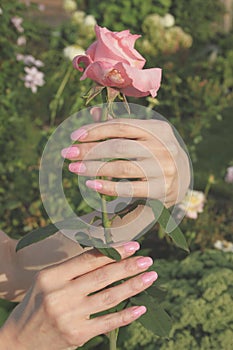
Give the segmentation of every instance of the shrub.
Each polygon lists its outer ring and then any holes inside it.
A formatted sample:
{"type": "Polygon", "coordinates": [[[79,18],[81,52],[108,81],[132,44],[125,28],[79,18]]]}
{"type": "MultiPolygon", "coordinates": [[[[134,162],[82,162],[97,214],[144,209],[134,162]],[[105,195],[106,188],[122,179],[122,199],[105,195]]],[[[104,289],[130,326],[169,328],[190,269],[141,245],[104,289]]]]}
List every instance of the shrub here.
{"type": "Polygon", "coordinates": [[[164,305],[173,318],[173,326],[169,340],[158,338],[148,331],[143,328],[138,321],[126,328],[121,330],[119,348],[123,350],[138,350],[142,349],[149,350],[196,350],[221,349],[228,350],[232,349],[233,330],[232,332],[233,320],[232,308],[233,302],[232,298],[233,274],[232,268],[233,258],[233,253],[225,253],[213,250],[209,250],[204,253],[200,252],[193,253],[182,261],[166,261],[162,260],[155,262],[155,267],[159,275],[160,285],[164,286],[168,291],[164,305]]]}

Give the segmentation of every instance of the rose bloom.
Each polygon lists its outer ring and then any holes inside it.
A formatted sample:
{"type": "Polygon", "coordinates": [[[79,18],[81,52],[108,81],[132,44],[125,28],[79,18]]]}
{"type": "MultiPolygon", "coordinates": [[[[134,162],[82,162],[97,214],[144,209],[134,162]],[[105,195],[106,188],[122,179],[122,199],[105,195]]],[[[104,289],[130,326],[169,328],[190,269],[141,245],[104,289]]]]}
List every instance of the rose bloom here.
{"type": "Polygon", "coordinates": [[[205,200],[205,196],[203,192],[199,191],[194,191],[188,190],[188,191],[185,197],[181,203],[179,205],[180,209],[184,210],[185,212],[186,217],[193,219],[197,219],[199,213],[203,212],[203,209],[205,200]]]}
{"type": "Polygon", "coordinates": [[[141,35],[131,35],[128,29],[120,32],[111,32],[106,28],[102,28],[97,25],[96,24],[95,29],[97,40],[86,50],[86,54],[76,56],[73,61],[74,68],[84,73],[83,74],[80,80],[88,78],[103,86],[116,88],[122,93],[128,96],[140,97],[150,95],[155,97],[160,86],[161,78],[161,68],[143,69],[146,61],[134,47],[135,42],[141,35]]]}

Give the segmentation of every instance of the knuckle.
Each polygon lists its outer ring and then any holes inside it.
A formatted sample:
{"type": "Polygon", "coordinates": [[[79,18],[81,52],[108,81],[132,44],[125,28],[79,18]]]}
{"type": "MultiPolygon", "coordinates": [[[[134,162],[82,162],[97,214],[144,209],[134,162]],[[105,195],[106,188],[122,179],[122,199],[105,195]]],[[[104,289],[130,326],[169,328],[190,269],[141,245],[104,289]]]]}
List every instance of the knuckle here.
{"type": "Polygon", "coordinates": [[[102,291],[101,299],[102,297],[102,302],[104,305],[113,306],[117,304],[117,299],[112,290],[107,290],[103,292],[102,291]]]}
{"type": "Polygon", "coordinates": [[[43,305],[45,314],[51,319],[55,320],[56,318],[58,321],[59,315],[59,311],[57,307],[59,303],[57,303],[57,298],[54,292],[53,293],[49,293],[44,296],[43,299],[43,305]]]}
{"type": "Polygon", "coordinates": [[[117,118],[117,125],[119,136],[123,136],[122,137],[125,135],[126,127],[126,122],[123,118],[119,118],[118,120],[117,118]]]}
{"type": "Polygon", "coordinates": [[[106,316],[105,320],[104,318],[103,327],[103,333],[105,333],[115,329],[118,327],[119,322],[117,322],[118,317],[119,318],[118,314],[116,317],[109,315],[111,316],[106,316]]]}
{"type": "Polygon", "coordinates": [[[140,277],[131,279],[129,284],[130,290],[132,295],[136,294],[143,289],[143,283],[141,277],[139,276],[140,277]]]}
{"type": "Polygon", "coordinates": [[[121,176],[127,178],[127,177],[131,177],[132,173],[132,168],[130,162],[126,161],[123,161],[119,162],[118,174],[119,172],[121,176]]]}
{"type": "Polygon", "coordinates": [[[175,142],[172,142],[169,146],[168,148],[169,152],[171,155],[171,156],[176,157],[179,155],[179,151],[180,149],[179,145],[175,142]]]}
{"type": "Polygon", "coordinates": [[[51,271],[52,271],[49,267],[38,272],[36,276],[36,283],[37,285],[42,291],[46,291],[48,288],[51,282],[51,271]]]}
{"type": "Polygon", "coordinates": [[[79,330],[77,328],[73,327],[71,329],[71,325],[69,325],[69,329],[68,327],[64,333],[64,336],[69,346],[81,346],[83,345],[85,341],[83,336],[79,330]]]}
{"type": "Polygon", "coordinates": [[[134,260],[130,259],[126,259],[124,262],[124,269],[127,275],[130,274],[135,273],[135,272],[137,269],[137,265],[135,264],[135,260],[133,259],[134,260]]]}
{"type": "Polygon", "coordinates": [[[103,268],[104,269],[98,269],[94,272],[93,277],[93,283],[97,285],[97,286],[100,285],[110,282],[110,277],[107,271],[103,268]]]}
{"type": "Polygon", "coordinates": [[[97,252],[92,250],[91,251],[87,251],[81,254],[79,258],[80,258],[80,264],[86,267],[88,271],[89,270],[91,271],[94,270],[96,268],[97,264],[96,257],[97,259],[97,252]]]}
{"type": "Polygon", "coordinates": [[[167,166],[166,171],[166,175],[172,178],[175,178],[177,175],[177,168],[176,163],[172,160],[170,160],[168,165],[167,166]]]}
{"type": "Polygon", "coordinates": [[[127,310],[126,310],[122,311],[122,312],[118,314],[118,323],[120,326],[124,326],[128,324],[132,321],[132,314],[127,310]]]}
{"type": "Polygon", "coordinates": [[[113,139],[115,140],[111,140],[111,149],[113,156],[113,157],[120,158],[124,155],[126,146],[124,141],[121,139],[113,139]]]}
{"type": "Polygon", "coordinates": [[[116,192],[118,196],[127,197],[132,197],[133,193],[133,188],[131,183],[129,182],[131,181],[126,181],[128,182],[117,182],[116,185],[116,192]]]}

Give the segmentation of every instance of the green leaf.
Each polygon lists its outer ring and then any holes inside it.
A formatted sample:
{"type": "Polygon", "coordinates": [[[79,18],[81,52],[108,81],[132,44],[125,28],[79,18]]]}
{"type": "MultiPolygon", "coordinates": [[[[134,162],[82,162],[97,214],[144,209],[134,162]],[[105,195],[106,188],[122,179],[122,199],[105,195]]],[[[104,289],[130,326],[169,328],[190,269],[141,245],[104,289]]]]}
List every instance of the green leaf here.
{"type": "Polygon", "coordinates": [[[87,233],[79,231],[75,235],[75,239],[83,246],[87,246],[94,247],[98,248],[98,247],[102,248],[107,245],[99,238],[92,237],[87,234],[87,233]]]}
{"type": "Polygon", "coordinates": [[[19,241],[16,247],[16,251],[17,251],[25,247],[43,240],[56,233],[60,230],[58,229],[63,229],[78,230],[86,228],[88,224],[85,223],[81,221],[72,219],[66,219],[66,220],[58,222],[57,224],[50,224],[44,227],[36,229],[27,234],[21,239],[19,241]]]}
{"type": "Polygon", "coordinates": [[[168,292],[164,289],[155,285],[153,285],[146,290],[146,291],[154,300],[155,298],[157,302],[159,302],[163,300],[167,293],[168,292]]]}
{"type": "Polygon", "coordinates": [[[16,251],[18,251],[25,247],[37,242],[38,242],[58,232],[58,228],[54,225],[53,224],[49,224],[48,226],[41,228],[36,229],[27,234],[21,239],[19,241],[16,247],[16,251]]]}
{"type": "Polygon", "coordinates": [[[161,337],[165,337],[169,336],[172,324],[171,318],[163,308],[162,306],[155,302],[151,296],[145,291],[144,292],[130,299],[130,303],[133,305],[143,305],[147,307],[147,312],[142,316],[138,320],[145,328],[151,331],[156,335],[161,337]]]}
{"type": "Polygon", "coordinates": [[[119,261],[121,260],[121,256],[117,250],[111,247],[107,248],[103,248],[97,247],[96,249],[98,250],[104,255],[114,260],[119,261]]]}
{"type": "Polygon", "coordinates": [[[181,248],[188,252],[189,252],[189,249],[185,238],[182,232],[171,215],[169,211],[160,201],[156,200],[151,200],[150,199],[149,204],[153,211],[155,218],[163,228],[166,233],[167,234],[168,234],[176,245],[181,248]],[[170,232],[169,227],[174,227],[170,232]]]}

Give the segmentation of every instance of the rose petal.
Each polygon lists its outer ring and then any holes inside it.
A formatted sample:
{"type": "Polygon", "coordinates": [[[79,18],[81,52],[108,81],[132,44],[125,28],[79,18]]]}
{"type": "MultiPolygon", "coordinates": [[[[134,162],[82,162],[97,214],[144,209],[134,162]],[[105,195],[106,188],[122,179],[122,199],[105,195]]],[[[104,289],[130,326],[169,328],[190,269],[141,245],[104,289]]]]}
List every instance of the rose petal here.
{"type": "Polygon", "coordinates": [[[108,63],[104,62],[95,62],[91,64],[85,69],[84,73],[80,79],[81,80],[85,80],[83,79],[89,78],[97,82],[102,85],[106,85],[107,86],[105,83],[105,77],[112,68],[112,65],[108,63]]]}
{"type": "Polygon", "coordinates": [[[92,48],[91,46],[87,51],[87,54],[95,55],[90,57],[95,61],[107,61],[115,65],[118,62],[123,62],[139,68],[142,68],[144,65],[146,60],[133,48],[135,41],[139,36],[132,35],[127,32],[127,41],[124,34],[121,41],[121,33],[123,32],[115,33],[110,31],[106,28],[101,28],[97,24],[95,28],[97,39],[92,48]]]}
{"type": "MultiPolygon", "coordinates": [[[[160,86],[161,80],[161,74],[162,72],[160,68],[156,68],[148,69],[141,70],[134,67],[132,67],[123,63],[122,65],[125,71],[125,73],[132,81],[132,82],[131,86],[126,87],[121,90],[125,95],[130,96],[138,97],[145,96],[151,94],[152,97],[155,97],[160,86]]],[[[118,65],[116,65],[116,68],[119,69],[118,65]]]]}
{"type": "Polygon", "coordinates": [[[80,67],[80,63],[83,63],[85,67],[85,68],[89,66],[92,62],[91,58],[87,55],[79,55],[75,56],[73,60],[73,64],[74,68],[82,72],[84,71],[84,69],[81,65],[80,67]]]}

